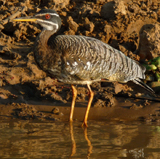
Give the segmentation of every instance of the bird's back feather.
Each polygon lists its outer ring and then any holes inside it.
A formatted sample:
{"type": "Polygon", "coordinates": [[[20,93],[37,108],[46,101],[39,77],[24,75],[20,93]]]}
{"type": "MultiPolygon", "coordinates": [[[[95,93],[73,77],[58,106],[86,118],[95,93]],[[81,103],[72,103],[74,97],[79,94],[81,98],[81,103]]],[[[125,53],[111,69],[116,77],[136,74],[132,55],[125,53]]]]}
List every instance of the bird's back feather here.
{"type": "Polygon", "coordinates": [[[52,49],[55,49],[60,51],[56,53],[61,55],[65,66],[64,65],[61,73],[66,74],[66,78],[69,78],[73,80],[87,81],[92,80],[94,81],[103,79],[107,79],[111,81],[117,81],[122,82],[124,83],[138,78],[143,79],[145,78],[144,71],[145,73],[145,68],[138,63],[138,62],[131,59],[126,56],[120,51],[116,49],[113,48],[107,44],[102,42],[101,41],[94,38],[84,36],[70,35],[60,35],[53,38],[54,40],[50,39],[50,43],[49,44],[52,49]]]}

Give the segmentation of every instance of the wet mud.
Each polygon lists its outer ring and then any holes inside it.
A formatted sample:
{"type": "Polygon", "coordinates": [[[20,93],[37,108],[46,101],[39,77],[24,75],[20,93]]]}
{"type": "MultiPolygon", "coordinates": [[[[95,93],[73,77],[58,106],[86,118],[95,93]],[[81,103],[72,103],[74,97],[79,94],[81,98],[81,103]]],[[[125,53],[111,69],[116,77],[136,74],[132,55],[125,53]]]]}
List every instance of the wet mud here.
{"type": "MultiPolygon", "coordinates": [[[[41,70],[37,66],[34,60],[32,48],[37,36],[41,31],[42,28],[38,25],[33,23],[18,23],[11,21],[16,17],[33,15],[42,8],[46,8],[55,9],[59,14],[62,20],[62,26],[57,34],[74,35],[82,35],[94,37],[101,40],[106,43],[119,50],[129,57],[143,64],[147,64],[149,60],[160,56],[159,48],[160,36],[159,32],[160,28],[160,4],[157,0],[147,1],[134,1],[126,0],[122,1],[114,0],[115,1],[107,0],[82,1],[76,0],[61,1],[57,0],[51,1],[25,0],[27,1],[0,1],[0,65],[0,119],[15,119],[32,120],[37,119],[41,120],[68,121],[69,117],[70,106],[72,98],[72,92],[70,86],[49,77],[41,70]]],[[[156,93],[156,97],[131,82],[126,84],[122,84],[115,82],[101,82],[93,83],[91,86],[95,94],[89,116],[89,120],[102,120],[111,121],[109,120],[123,121],[138,120],[148,122],[154,122],[159,123],[160,119],[159,105],[160,103],[160,89],[159,78],[155,77],[155,71],[146,71],[146,74],[154,78],[144,81],[154,89],[156,93]],[[152,84],[156,81],[156,85],[152,84]]],[[[77,85],[78,95],[76,102],[76,106],[74,114],[74,120],[83,120],[84,115],[88,99],[88,91],[86,86],[77,85]]],[[[159,72],[159,68],[157,68],[156,73],[159,72]]]]}

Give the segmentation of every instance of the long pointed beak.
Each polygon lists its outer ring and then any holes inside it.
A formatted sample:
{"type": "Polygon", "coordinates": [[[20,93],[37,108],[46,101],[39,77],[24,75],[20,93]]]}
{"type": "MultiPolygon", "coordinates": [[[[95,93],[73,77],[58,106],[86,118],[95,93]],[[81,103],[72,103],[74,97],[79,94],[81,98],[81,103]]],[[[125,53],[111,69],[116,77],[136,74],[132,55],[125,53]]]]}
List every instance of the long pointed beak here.
{"type": "Polygon", "coordinates": [[[14,19],[12,20],[15,21],[33,21],[33,22],[37,21],[37,19],[33,17],[29,16],[31,17],[22,17],[14,19]]]}

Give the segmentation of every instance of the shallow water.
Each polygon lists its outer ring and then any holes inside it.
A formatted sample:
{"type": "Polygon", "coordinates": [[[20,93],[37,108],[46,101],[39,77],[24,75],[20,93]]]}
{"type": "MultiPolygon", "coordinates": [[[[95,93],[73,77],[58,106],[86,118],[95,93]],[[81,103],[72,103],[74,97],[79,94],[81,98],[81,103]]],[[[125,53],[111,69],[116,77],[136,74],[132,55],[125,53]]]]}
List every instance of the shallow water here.
{"type": "Polygon", "coordinates": [[[111,123],[91,121],[89,123],[89,128],[85,129],[80,128],[81,123],[76,121],[73,125],[69,125],[69,123],[59,122],[46,122],[32,121],[15,120],[13,121],[0,121],[0,158],[27,158],[43,158],[47,159],[52,158],[56,159],[65,158],[63,159],[70,158],[80,159],[89,158],[95,159],[104,158],[110,159],[123,158],[131,158],[135,159],[146,158],[151,158],[158,159],[160,155],[160,126],[156,125],[148,125],[141,123],[133,123],[129,124],[117,123],[111,123]]]}

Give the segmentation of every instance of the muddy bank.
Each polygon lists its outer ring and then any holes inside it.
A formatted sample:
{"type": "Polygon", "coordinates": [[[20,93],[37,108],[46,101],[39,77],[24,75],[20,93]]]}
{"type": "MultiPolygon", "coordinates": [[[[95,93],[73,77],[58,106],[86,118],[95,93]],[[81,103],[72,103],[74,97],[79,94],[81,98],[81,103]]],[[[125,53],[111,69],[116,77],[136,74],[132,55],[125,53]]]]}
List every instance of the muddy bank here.
{"type": "MultiPolygon", "coordinates": [[[[57,34],[74,35],[83,35],[97,38],[117,49],[122,51],[126,55],[133,59],[138,61],[146,65],[151,63],[148,61],[160,56],[159,48],[160,12],[160,4],[157,0],[147,1],[131,1],[127,0],[121,1],[114,0],[114,1],[107,0],[81,1],[76,0],[60,1],[40,1],[35,0],[26,2],[16,1],[5,1],[1,2],[0,20],[1,18],[0,29],[0,99],[1,119],[8,118],[32,119],[36,118],[44,120],[68,120],[70,105],[72,98],[72,93],[69,85],[59,83],[56,79],[52,79],[39,69],[35,63],[32,49],[35,39],[42,29],[39,25],[32,23],[16,23],[12,21],[16,17],[33,15],[42,8],[46,8],[55,9],[59,14],[62,19],[62,26],[57,34]]],[[[158,111],[160,89],[159,78],[159,68],[157,64],[155,70],[149,70],[145,73],[150,77],[144,81],[156,91],[157,98],[152,97],[152,95],[147,92],[142,88],[140,88],[131,82],[124,84],[99,82],[92,85],[95,95],[89,119],[105,120],[138,120],[159,122],[159,109],[158,111]]],[[[88,97],[88,89],[84,86],[77,86],[78,92],[77,103],[74,115],[75,119],[82,120],[87,103],[88,97]]]]}

